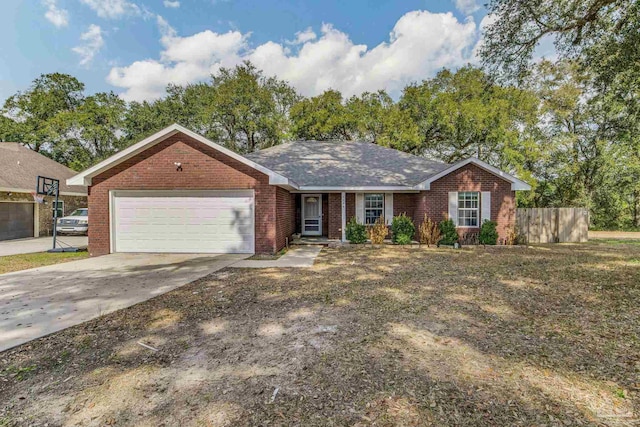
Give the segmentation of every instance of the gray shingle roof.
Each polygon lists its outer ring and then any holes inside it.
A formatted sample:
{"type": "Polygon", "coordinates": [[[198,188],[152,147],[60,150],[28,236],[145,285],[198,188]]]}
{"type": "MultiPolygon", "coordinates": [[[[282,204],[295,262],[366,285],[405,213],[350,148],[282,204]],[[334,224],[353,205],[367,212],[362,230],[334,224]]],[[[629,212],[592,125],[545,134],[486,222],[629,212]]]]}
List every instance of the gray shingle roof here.
{"type": "Polygon", "coordinates": [[[343,187],[366,186],[413,186],[425,180],[450,166],[448,164],[409,154],[393,149],[366,142],[338,142],[296,141],[279,145],[246,155],[245,157],[290,179],[301,186],[343,187]]]}
{"type": "Polygon", "coordinates": [[[0,142],[0,188],[16,190],[21,190],[27,192],[35,190],[38,175],[58,179],[60,180],[60,193],[68,193],[87,194],[87,187],[79,186],[67,186],[66,179],[75,175],[78,173],[63,165],[18,143],[0,142]]]}

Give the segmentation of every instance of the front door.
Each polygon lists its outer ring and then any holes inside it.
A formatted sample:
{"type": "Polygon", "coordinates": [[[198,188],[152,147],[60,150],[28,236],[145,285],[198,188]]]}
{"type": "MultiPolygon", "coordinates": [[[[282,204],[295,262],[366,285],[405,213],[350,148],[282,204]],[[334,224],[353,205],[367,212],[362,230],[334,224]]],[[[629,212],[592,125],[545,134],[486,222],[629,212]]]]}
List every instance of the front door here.
{"type": "Polygon", "coordinates": [[[302,195],[302,234],[310,236],[322,236],[322,195],[302,195]]]}

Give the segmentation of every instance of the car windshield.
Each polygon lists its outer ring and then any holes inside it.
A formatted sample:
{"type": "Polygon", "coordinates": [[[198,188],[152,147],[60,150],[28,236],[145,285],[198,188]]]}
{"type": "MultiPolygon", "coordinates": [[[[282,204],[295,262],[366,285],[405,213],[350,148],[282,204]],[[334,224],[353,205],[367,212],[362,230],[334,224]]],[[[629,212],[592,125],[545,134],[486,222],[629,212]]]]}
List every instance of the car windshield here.
{"type": "Polygon", "coordinates": [[[77,209],[68,216],[88,216],[88,209],[77,209]]]}

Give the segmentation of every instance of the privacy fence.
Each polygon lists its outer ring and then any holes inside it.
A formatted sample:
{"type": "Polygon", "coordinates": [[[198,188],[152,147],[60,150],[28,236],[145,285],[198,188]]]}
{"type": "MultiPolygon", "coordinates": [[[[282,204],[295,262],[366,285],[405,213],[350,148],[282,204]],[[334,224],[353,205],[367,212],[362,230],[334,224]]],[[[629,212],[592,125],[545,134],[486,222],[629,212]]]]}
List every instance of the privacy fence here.
{"type": "Polygon", "coordinates": [[[551,243],[574,242],[584,242],[588,241],[588,230],[589,218],[588,209],[584,208],[518,208],[516,212],[516,231],[522,240],[527,243],[551,243]]]}

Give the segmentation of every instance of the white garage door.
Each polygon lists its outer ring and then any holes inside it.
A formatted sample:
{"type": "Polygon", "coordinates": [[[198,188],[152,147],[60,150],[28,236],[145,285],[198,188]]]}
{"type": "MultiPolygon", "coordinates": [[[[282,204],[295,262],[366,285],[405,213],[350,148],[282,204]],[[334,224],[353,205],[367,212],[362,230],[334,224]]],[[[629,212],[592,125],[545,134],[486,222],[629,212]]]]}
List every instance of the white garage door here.
{"type": "Polygon", "coordinates": [[[112,191],[112,220],[113,252],[168,252],[191,253],[254,253],[254,197],[252,189],[232,191],[112,191]]]}

